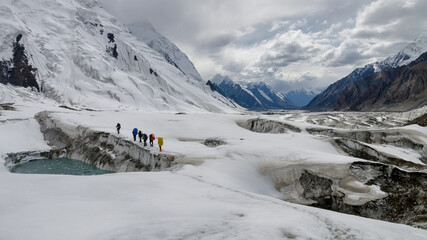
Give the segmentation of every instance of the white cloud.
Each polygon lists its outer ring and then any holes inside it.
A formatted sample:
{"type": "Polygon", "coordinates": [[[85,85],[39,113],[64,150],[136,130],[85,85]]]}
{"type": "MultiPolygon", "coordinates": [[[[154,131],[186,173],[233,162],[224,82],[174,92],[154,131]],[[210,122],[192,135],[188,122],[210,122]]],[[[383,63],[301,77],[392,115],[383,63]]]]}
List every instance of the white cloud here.
{"type": "Polygon", "coordinates": [[[144,17],[153,23],[156,28],[180,47],[191,59],[203,77],[207,79],[218,73],[229,75],[236,80],[256,81],[261,80],[273,83],[277,86],[295,87],[299,86],[325,86],[343,77],[353,69],[394,54],[402,47],[427,28],[427,0],[366,0],[354,1],[326,0],[312,1],[308,4],[299,0],[270,0],[266,1],[246,0],[206,0],[202,1],[182,0],[178,1],[170,0],[103,0],[105,6],[122,21],[129,23],[144,17]],[[278,81],[288,81],[288,84],[277,84],[278,81]]]}

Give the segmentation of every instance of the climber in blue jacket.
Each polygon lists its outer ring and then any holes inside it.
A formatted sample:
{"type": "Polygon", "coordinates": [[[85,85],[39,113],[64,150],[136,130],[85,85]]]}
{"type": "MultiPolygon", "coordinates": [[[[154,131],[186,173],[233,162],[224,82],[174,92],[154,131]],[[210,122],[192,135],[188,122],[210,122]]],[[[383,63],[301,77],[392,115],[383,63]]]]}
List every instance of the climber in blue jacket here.
{"type": "Polygon", "coordinates": [[[135,141],[136,141],[136,137],[138,133],[138,129],[136,128],[134,128],[132,132],[134,140],[135,141]]]}

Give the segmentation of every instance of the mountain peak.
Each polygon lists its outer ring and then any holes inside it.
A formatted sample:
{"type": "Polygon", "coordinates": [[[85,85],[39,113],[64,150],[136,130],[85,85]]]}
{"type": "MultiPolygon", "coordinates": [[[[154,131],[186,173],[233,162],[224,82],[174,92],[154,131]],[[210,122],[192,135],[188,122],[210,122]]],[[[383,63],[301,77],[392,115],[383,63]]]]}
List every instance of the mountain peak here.
{"type": "Polygon", "coordinates": [[[265,82],[261,81],[257,82],[252,82],[247,84],[248,87],[253,87],[262,88],[266,88],[264,87],[270,88],[265,82]]]}
{"type": "Polygon", "coordinates": [[[264,82],[238,83],[233,82],[228,76],[224,76],[217,74],[212,78],[208,84],[219,93],[224,96],[232,100],[241,106],[250,109],[255,109],[259,110],[264,109],[291,109],[296,108],[294,104],[283,96],[283,94],[274,91],[264,82]]]}
{"type": "Polygon", "coordinates": [[[219,74],[216,74],[210,81],[215,84],[219,85],[224,82],[228,84],[233,84],[234,82],[227,76],[223,76],[219,74]]]}
{"type": "MultiPolygon", "coordinates": [[[[361,82],[367,79],[374,80],[381,86],[380,80],[376,78],[383,72],[394,75],[390,73],[390,68],[404,67],[418,59],[423,53],[427,52],[427,31],[424,31],[412,42],[392,57],[389,57],[382,61],[369,64],[362,68],[357,68],[348,75],[332,84],[324,91],[313,99],[306,107],[307,109],[318,110],[331,110],[344,109],[346,98],[350,99],[350,95],[353,94],[353,101],[358,92],[362,91],[358,87],[369,85],[361,82]],[[343,93],[347,93],[346,97],[343,93]]],[[[412,77],[402,75],[394,74],[395,77],[407,77],[404,79],[415,81],[407,84],[412,84],[417,80],[412,77]]],[[[398,92],[387,98],[388,103],[392,102],[396,96],[404,96],[398,92]]],[[[413,86],[420,91],[424,91],[423,84],[416,82],[419,85],[413,86]]],[[[407,106],[402,106],[402,108],[411,106],[415,101],[412,103],[407,102],[407,106]]],[[[388,86],[390,83],[384,83],[384,86],[388,86]]],[[[377,90],[378,85],[372,88],[377,90]]],[[[386,79],[390,82],[394,79],[386,79]]],[[[390,109],[395,106],[389,106],[390,109]]]]}
{"type": "Polygon", "coordinates": [[[181,51],[177,46],[168,39],[158,32],[148,20],[142,20],[128,25],[131,31],[135,36],[161,55],[167,62],[181,71],[185,75],[198,81],[198,82],[202,82],[202,78],[186,54],[181,51]]]}
{"type": "MultiPolygon", "coordinates": [[[[412,42],[410,43],[403,49],[395,55],[396,56],[386,58],[385,60],[379,63],[379,64],[384,65],[388,65],[393,67],[402,66],[407,64],[413,61],[418,58],[421,54],[427,51],[427,30],[425,30],[412,42]]],[[[378,69],[381,70],[383,69],[378,69]]]]}

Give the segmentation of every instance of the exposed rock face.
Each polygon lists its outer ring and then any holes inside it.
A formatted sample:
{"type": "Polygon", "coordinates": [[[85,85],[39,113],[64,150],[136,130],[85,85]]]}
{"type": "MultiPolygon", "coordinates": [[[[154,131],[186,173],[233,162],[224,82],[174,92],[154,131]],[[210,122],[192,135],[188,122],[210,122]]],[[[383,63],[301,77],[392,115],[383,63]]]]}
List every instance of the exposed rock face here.
{"type": "Polygon", "coordinates": [[[0,61],[0,83],[6,84],[9,83],[15,86],[29,87],[33,87],[39,91],[40,89],[35,76],[36,70],[29,64],[25,49],[24,44],[20,43],[23,36],[24,35],[20,34],[16,37],[16,41],[12,44],[13,50],[13,55],[11,61],[4,60],[0,61]]]}
{"type": "Polygon", "coordinates": [[[207,138],[206,140],[205,138],[204,145],[205,145],[209,147],[216,147],[227,144],[228,143],[224,140],[220,138],[207,138]]]}
{"type": "Polygon", "coordinates": [[[341,96],[342,92],[350,86],[351,86],[365,78],[372,75],[375,72],[373,63],[362,68],[359,68],[355,70],[349,75],[334,83],[321,93],[312,99],[309,103],[304,109],[315,110],[333,110],[336,103],[341,96]]]}
{"type": "Polygon", "coordinates": [[[421,126],[426,127],[427,125],[427,114],[425,114],[411,121],[409,121],[407,125],[416,124],[420,125],[421,126]]]}
{"type": "Polygon", "coordinates": [[[52,146],[54,150],[65,150],[67,157],[73,159],[80,160],[93,165],[101,169],[118,172],[137,171],[156,171],[168,168],[176,164],[176,161],[180,156],[168,153],[154,153],[147,149],[132,142],[118,137],[109,133],[92,131],[81,126],[64,126],[57,124],[54,120],[50,118],[48,112],[41,112],[35,116],[41,126],[41,130],[48,144],[52,146]]]}
{"type": "Polygon", "coordinates": [[[106,47],[106,52],[111,56],[117,59],[118,58],[117,45],[115,42],[114,35],[115,34],[109,33],[107,35],[108,40],[109,38],[108,45],[106,47]]]}
{"type": "Polygon", "coordinates": [[[301,185],[304,190],[302,194],[304,198],[313,200],[319,203],[325,201],[325,199],[331,199],[332,190],[331,186],[332,186],[333,181],[327,178],[321,177],[306,170],[300,175],[302,176],[298,179],[301,185]]]}
{"type": "Polygon", "coordinates": [[[10,61],[0,60],[0,83],[7,84],[9,81],[9,70],[11,63],[10,61]]]}
{"type": "Polygon", "coordinates": [[[414,68],[411,69],[411,73],[404,69],[399,68],[409,64],[413,61],[417,62],[417,58],[427,51],[427,32],[424,32],[414,41],[397,54],[382,61],[369,64],[362,68],[358,68],[349,75],[336,82],[331,85],[324,91],[318,95],[304,108],[311,110],[320,110],[324,111],[339,110],[360,110],[365,111],[372,110],[379,111],[384,110],[399,111],[403,111],[415,108],[427,102],[419,98],[423,95],[426,96],[425,87],[426,82],[425,77],[425,70],[414,68]],[[389,68],[396,68],[399,69],[390,71],[389,68]],[[411,94],[415,94],[414,98],[411,94]],[[418,73],[413,72],[418,70],[418,73]],[[422,90],[425,93],[421,94],[422,90]],[[414,77],[418,79],[411,79],[414,77]],[[382,71],[386,72],[380,73],[382,71]]]}
{"type": "Polygon", "coordinates": [[[334,110],[368,111],[373,110],[392,110],[407,111],[427,104],[427,52],[420,56],[417,60],[412,62],[408,65],[395,68],[389,68],[365,78],[359,82],[348,86],[342,91],[341,95],[334,104],[334,110]]]}

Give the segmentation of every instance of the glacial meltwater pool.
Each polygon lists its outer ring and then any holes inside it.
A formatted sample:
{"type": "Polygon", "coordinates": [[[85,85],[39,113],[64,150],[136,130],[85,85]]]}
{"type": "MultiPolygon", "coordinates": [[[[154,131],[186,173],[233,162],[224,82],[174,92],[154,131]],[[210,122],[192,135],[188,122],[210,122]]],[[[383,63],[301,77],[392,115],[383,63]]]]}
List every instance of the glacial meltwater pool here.
{"type": "Polygon", "coordinates": [[[65,158],[57,158],[53,159],[38,159],[16,165],[9,170],[14,173],[33,174],[50,174],[73,175],[99,175],[103,174],[114,173],[109,171],[99,169],[92,165],[76,160],[65,158]]]}

